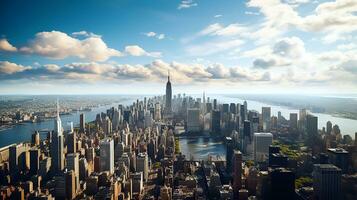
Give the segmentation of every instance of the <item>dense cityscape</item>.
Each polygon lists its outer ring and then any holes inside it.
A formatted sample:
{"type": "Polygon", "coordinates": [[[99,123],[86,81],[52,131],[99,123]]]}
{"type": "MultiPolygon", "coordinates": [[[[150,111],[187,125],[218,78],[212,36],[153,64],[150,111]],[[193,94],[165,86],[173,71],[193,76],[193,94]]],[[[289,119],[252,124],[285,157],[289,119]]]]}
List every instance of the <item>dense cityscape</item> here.
{"type": "Polygon", "coordinates": [[[357,0],[103,0],[24,0],[0,0],[0,200],[357,200],[357,0]]]}
{"type": "Polygon", "coordinates": [[[172,86],[168,75],[165,95],[139,99],[128,106],[119,104],[97,115],[95,121],[86,121],[86,115],[81,113],[79,127],[71,127],[69,131],[64,131],[59,111],[61,105],[57,99],[57,112],[54,122],[53,130],[47,133],[42,139],[38,131],[33,131],[31,141],[10,145],[0,149],[0,194],[2,199],[157,199],[165,200],[178,199],[303,199],[355,199],[357,182],[357,143],[348,135],[342,135],[338,126],[328,122],[324,128],[318,130],[318,118],[305,109],[300,109],[300,113],[290,113],[289,119],[284,118],[279,112],[277,116],[271,116],[271,107],[262,107],[261,112],[250,110],[246,101],[221,104],[219,99],[212,99],[204,94],[199,98],[179,94],[172,96],[172,86]],[[225,148],[224,156],[212,154],[201,160],[181,151],[180,143],[185,137],[195,140],[213,138],[222,142],[225,148]]]}

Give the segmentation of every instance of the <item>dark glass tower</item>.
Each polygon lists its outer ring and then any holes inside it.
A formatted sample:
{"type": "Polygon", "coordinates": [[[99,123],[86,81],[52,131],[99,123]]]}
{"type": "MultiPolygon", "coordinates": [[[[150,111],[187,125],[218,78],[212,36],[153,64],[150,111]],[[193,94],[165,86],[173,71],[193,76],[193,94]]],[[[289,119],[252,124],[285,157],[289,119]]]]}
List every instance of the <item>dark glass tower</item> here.
{"type": "Polygon", "coordinates": [[[170,76],[168,73],[168,80],[166,86],[166,98],[165,111],[167,116],[170,116],[172,112],[172,89],[170,80],[170,76]]]}

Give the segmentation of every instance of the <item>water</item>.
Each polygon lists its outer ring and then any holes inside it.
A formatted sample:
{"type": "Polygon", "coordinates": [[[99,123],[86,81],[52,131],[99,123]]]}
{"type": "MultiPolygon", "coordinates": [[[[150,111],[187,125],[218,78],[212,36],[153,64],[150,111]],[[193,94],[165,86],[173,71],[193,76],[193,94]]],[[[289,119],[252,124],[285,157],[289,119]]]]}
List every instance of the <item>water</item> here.
{"type": "MultiPolygon", "coordinates": [[[[318,125],[319,129],[321,129],[326,126],[327,121],[331,121],[332,125],[336,124],[339,126],[342,135],[350,135],[353,139],[355,135],[355,132],[357,132],[357,120],[338,117],[333,116],[328,114],[318,113],[308,112],[318,117],[318,125]]],[[[260,112],[261,114],[262,107],[271,107],[271,115],[277,116],[279,111],[281,112],[282,116],[286,118],[288,121],[290,113],[299,113],[299,110],[294,109],[289,107],[273,105],[260,102],[256,101],[247,100],[248,110],[255,110],[260,112]]],[[[240,103],[242,104],[244,100],[237,98],[228,97],[222,96],[216,96],[218,97],[213,97],[218,99],[220,103],[240,103]]]]}
{"type": "MultiPolygon", "coordinates": [[[[54,119],[48,120],[36,123],[28,123],[18,124],[8,129],[0,131],[0,148],[10,144],[22,142],[31,140],[31,135],[37,130],[41,131],[40,136],[41,138],[45,138],[48,131],[53,130],[54,126],[54,119]]],[[[112,107],[117,107],[119,103],[114,103],[110,105],[101,106],[93,108],[91,111],[86,111],[74,112],[69,115],[60,115],[61,119],[64,130],[70,130],[70,122],[73,122],[74,127],[79,126],[80,113],[84,113],[86,122],[89,122],[95,120],[97,114],[102,112],[106,112],[106,110],[112,107]]],[[[132,100],[126,100],[120,104],[128,104],[132,102],[132,100]]]]}
{"type": "Polygon", "coordinates": [[[182,136],[179,138],[180,148],[180,149],[183,155],[185,155],[187,160],[190,160],[192,157],[192,160],[207,160],[209,155],[213,156],[217,156],[216,155],[220,156],[225,159],[226,152],[226,148],[223,142],[220,138],[204,137],[196,136],[194,137],[182,136]]]}
{"type": "MultiPolygon", "coordinates": [[[[53,130],[54,124],[53,120],[43,121],[45,122],[33,123],[28,123],[16,125],[9,129],[0,131],[0,148],[7,145],[31,140],[31,134],[36,130],[53,130]]],[[[224,155],[224,144],[217,144],[213,141],[205,139],[197,139],[196,140],[187,138],[182,141],[182,151],[187,153],[189,159],[189,153],[192,152],[194,157],[207,159],[208,153],[220,154],[224,155]]],[[[335,117],[331,115],[318,113],[311,113],[318,117],[318,124],[320,129],[325,126],[327,121],[330,121],[334,124],[338,124],[343,135],[347,134],[354,138],[354,133],[357,132],[357,120],[348,119],[339,117],[335,117]]],[[[73,122],[74,126],[78,126],[80,113],[84,113],[86,117],[86,121],[93,121],[98,113],[105,112],[108,108],[119,105],[117,104],[111,104],[113,105],[102,106],[94,108],[90,111],[72,113],[71,115],[61,115],[62,123],[65,129],[69,129],[68,122],[73,122]]],[[[289,119],[289,113],[298,113],[298,110],[282,106],[277,106],[255,101],[247,100],[248,105],[248,109],[261,112],[261,107],[266,106],[271,107],[271,114],[277,116],[279,110],[285,118],[289,119]]],[[[242,99],[223,96],[211,96],[210,99],[217,98],[220,103],[243,103],[242,99]]],[[[132,103],[133,99],[126,100],[121,104],[128,104],[132,103]]],[[[46,133],[42,133],[40,136],[45,137],[46,133]]]]}

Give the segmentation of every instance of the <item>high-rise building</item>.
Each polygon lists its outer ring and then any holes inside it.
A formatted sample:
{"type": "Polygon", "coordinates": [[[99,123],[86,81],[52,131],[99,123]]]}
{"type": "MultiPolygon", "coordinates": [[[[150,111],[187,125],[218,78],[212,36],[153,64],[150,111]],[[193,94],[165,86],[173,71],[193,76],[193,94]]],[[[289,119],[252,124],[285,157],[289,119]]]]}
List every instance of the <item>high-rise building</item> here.
{"type": "Polygon", "coordinates": [[[82,113],[80,115],[80,130],[78,130],[82,133],[86,132],[85,131],[85,123],[86,125],[85,119],[85,115],[86,114],[82,113]]]}
{"type": "Polygon", "coordinates": [[[211,115],[211,129],[213,133],[218,134],[221,132],[221,114],[219,110],[212,110],[211,115]]]}
{"type": "Polygon", "coordinates": [[[64,175],[65,177],[65,189],[66,199],[71,199],[69,200],[75,199],[76,195],[75,180],[75,175],[74,171],[70,170],[71,171],[66,171],[64,175]]]}
{"type": "Polygon", "coordinates": [[[37,174],[38,170],[39,170],[40,154],[40,150],[37,148],[32,148],[30,151],[30,173],[33,175],[37,174]]]}
{"type": "Polygon", "coordinates": [[[67,153],[75,153],[77,151],[76,148],[76,142],[77,144],[76,138],[77,140],[76,135],[76,134],[77,133],[73,132],[69,134],[68,133],[67,140],[67,153]]]}
{"type": "Polygon", "coordinates": [[[187,132],[199,132],[201,130],[200,115],[200,110],[197,108],[191,108],[187,109],[187,132]]]}
{"type": "Polygon", "coordinates": [[[136,172],[142,172],[143,174],[143,178],[146,182],[148,179],[148,172],[149,168],[148,163],[148,155],[145,153],[140,153],[137,155],[136,162],[136,172]]]}
{"type": "Polygon", "coordinates": [[[75,178],[75,187],[77,192],[79,189],[79,157],[78,153],[68,153],[66,157],[66,166],[67,170],[72,170],[74,174],[75,178]]]}
{"type": "Polygon", "coordinates": [[[165,98],[166,96],[165,107],[165,111],[166,117],[171,117],[172,113],[172,89],[170,79],[170,75],[168,75],[168,80],[166,86],[166,94],[165,98]]]}
{"type": "Polygon", "coordinates": [[[341,169],[343,173],[347,173],[348,169],[349,161],[349,152],[344,149],[340,148],[329,148],[327,152],[329,160],[330,163],[336,166],[341,169]]]}
{"type": "Polygon", "coordinates": [[[51,165],[54,171],[57,172],[62,171],[64,168],[64,145],[63,130],[61,121],[59,113],[59,104],[57,100],[57,116],[54,122],[54,134],[52,135],[51,150],[52,165],[51,165]]]}
{"type": "Polygon", "coordinates": [[[332,200],[337,200],[341,199],[341,170],[337,167],[331,164],[315,164],[314,166],[313,175],[313,179],[314,195],[315,199],[332,200]]]}
{"type": "Polygon", "coordinates": [[[238,199],[239,195],[239,190],[241,189],[242,183],[241,181],[242,177],[242,155],[240,151],[235,150],[234,152],[233,159],[233,185],[234,195],[235,199],[238,199]]]}
{"type": "Polygon", "coordinates": [[[326,124],[326,132],[327,134],[331,134],[332,132],[332,124],[329,120],[326,124]]]}
{"type": "Polygon", "coordinates": [[[298,126],[298,117],[297,113],[290,113],[289,126],[291,131],[292,130],[297,130],[298,126]]]}
{"type": "Polygon", "coordinates": [[[254,140],[253,144],[254,152],[254,160],[257,162],[263,162],[267,160],[268,159],[269,151],[269,147],[272,143],[273,137],[271,133],[254,133],[254,140]]]}
{"type": "Polygon", "coordinates": [[[263,131],[270,131],[271,119],[271,107],[262,107],[262,121],[263,131]]]}
{"type": "Polygon", "coordinates": [[[40,145],[40,135],[38,131],[34,131],[36,132],[32,134],[32,144],[36,146],[40,145]]]}
{"type": "Polygon", "coordinates": [[[311,115],[307,115],[306,118],[306,125],[307,135],[309,136],[313,136],[318,134],[318,118],[315,116],[311,115]]]}
{"type": "Polygon", "coordinates": [[[272,170],[269,174],[271,181],[271,190],[270,195],[271,193],[270,199],[295,199],[295,176],[294,172],[291,171],[284,168],[277,168],[272,170]]]}
{"type": "Polygon", "coordinates": [[[108,171],[112,174],[114,171],[114,143],[113,139],[109,138],[106,138],[100,141],[100,170],[103,171],[108,171]]]}

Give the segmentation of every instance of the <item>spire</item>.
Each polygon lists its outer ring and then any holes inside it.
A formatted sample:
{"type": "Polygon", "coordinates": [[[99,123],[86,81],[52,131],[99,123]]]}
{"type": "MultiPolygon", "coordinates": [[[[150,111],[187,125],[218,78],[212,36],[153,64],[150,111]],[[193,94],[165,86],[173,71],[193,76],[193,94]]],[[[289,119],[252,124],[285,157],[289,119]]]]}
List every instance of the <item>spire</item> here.
{"type": "Polygon", "coordinates": [[[170,70],[168,70],[168,82],[170,82],[170,70]]]}
{"type": "Polygon", "coordinates": [[[60,118],[59,113],[59,101],[57,97],[57,119],[59,119],[60,118]]]}

